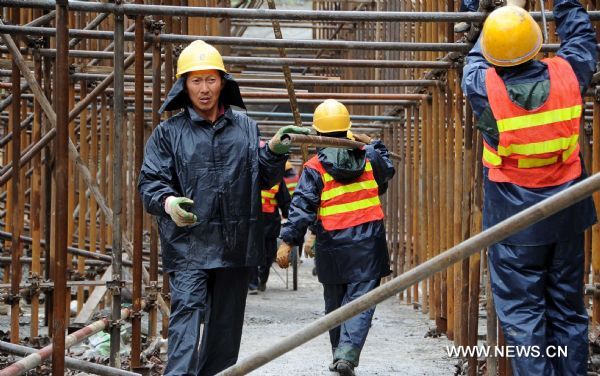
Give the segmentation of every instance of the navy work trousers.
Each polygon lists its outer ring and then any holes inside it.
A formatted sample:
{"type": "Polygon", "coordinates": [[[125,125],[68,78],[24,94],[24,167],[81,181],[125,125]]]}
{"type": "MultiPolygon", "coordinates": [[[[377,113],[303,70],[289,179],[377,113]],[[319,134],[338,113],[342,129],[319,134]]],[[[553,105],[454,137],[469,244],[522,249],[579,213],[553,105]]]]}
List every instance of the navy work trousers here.
{"type": "MultiPolygon", "coordinates": [[[[329,331],[330,340],[332,348],[334,361],[341,359],[347,360],[356,366],[358,366],[360,354],[366,340],[373,316],[375,311],[375,306],[346,321],[339,326],[329,331]]],[[[357,299],[379,286],[381,279],[367,281],[343,284],[323,284],[324,289],[325,311],[329,313],[336,309],[357,299]]]]}
{"type": "Polygon", "coordinates": [[[171,312],[169,320],[168,345],[168,363],[164,374],[170,376],[211,376],[237,362],[242,332],[250,268],[217,268],[219,269],[177,271],[169,273],[171,294],[171,312]]]}
{"type": "Polygon", "coordinates": [[[583,301],[584,243],[583,233],[570,239],[556,243],[538,246],[519,246],[503,244],[496,244],[490,247],[488,254],[491,283],[495,307],[507,344],[515,346],[537,346],[541,356],[516,356],[511,359],[514,376],[525,375],[566,376],[587,374],[588,340],[588,316],[583,301]],[[566,347],[567,356],[551,356],[558,351],[558,346],[566,347]]]}

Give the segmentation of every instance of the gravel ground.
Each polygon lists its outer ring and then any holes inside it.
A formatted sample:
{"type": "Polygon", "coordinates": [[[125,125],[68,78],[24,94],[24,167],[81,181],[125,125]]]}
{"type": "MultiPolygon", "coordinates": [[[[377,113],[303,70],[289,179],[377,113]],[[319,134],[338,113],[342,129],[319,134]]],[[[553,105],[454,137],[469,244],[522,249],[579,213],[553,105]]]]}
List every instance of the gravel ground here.
{"type": "MultiPolygon", "coordinates": [[[[457,360],[449,358],[446,354],[445,346],[452,344],[445,337],[435,338],[425,337],[429,330],[435,328],[435,324],[419,311],[395,299],[390,299],[377,307],[371,329],[361,356],[361,362],[356,372],[358,376],[373,375],[451,375],[455,373],[457,360]]],[[[266,291],[257,295],[248,297],[245,323],[240,354],[241,359],[300,329],[316,319],[324,315],[324,307],[321,284],[311,274],[313,264],[311,260],[304,260],[299,269],[299,289],[295,292],[291,290],[291,269],[289,273],[290,289],[286,289],[285,281],[285,272],[275,266],[275,271],[280,274],[281,278],[271,270],[271,277],[266,291]]],[[[332,375],[327,368],[332,359],[328,335],[324,334],[315,339],[256,370],[252,375],[332,375]]]]}

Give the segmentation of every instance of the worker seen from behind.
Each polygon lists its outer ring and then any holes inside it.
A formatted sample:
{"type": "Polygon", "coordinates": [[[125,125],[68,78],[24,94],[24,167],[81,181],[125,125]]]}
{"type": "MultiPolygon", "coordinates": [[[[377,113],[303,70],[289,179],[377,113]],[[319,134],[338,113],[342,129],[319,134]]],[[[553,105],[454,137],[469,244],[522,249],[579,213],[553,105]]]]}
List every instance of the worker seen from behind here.
{"type": "MultiPolygon", "coordinates": [[[[281,227],[281,222],[282,218],[287,218],[291,199],[285,182],[281,181],[270,188],[261,190],[261,199],[264,230],[263,234],[264,240],[265,257],[263,262],[257,267],[256,271],[252,277],[249,286],[249,294],[254,295],[261,291],[265,291],[270,272],[271,266],[275,260],[277,249],[277,240],[281,227]]],[[[290,161],[286,161],[286,168],[289,162],[290,161]]]]}
{"type": "MultiPolygon", "coordinates": [[[[291,248],[301,243],[308,227],[313,224],[316,235],[316,261],[318,278],[324,288],[325,309],[328,313],[360,297],[379,286],[381,278],[390,273],[383,212],[379,198],[387,189],[387,184],[395,172],[386,147],[379,141],[368,142],[366,135],[357,140],[369,143],[362,149],[326,148],[319,149],[317,155],[306,163],[292,199],[288,220],[283,226],[280,237],[283,241],[277,253],[277,262],[282,267],[288,267],[291,248]]],[[[375,306],[329,331],[334,361],[330,366],[330,370],[344,376],[354,375],[354,368],[358,366],[360,354],[368,333],[375,308],[375,306]]],[[[351,126],[349,113],[342,103],[328,98],[315,109],[313,126],[319,135],[345,139],[351,126]]]]}
{"type": "Polygon", "coordinates": [[[292,197],[296,187],[299,180],[299,176],[295,170],[291,162],[288,160],[285,165],[284,181],[287,189],[291,197],[292,197]]]}
{"type": "MultiPolygon", "coordinates": [[[[542,60],[534,59],[542,46],[542,31],[525,9],[525,1],[508,0],[508,5],[495,10],[486,19],[479,40],[467,56],[462,85],[478,120],[477,127],[483,132],[484,228],[488,228],[547,198],[572,186],[586,177],[579,145],[579,133],[583,111],[582,95],[590,84],[597,60],[596,37],[588,15],[577,0],[554,0],[554,16],[561,45],[555,57],[542,60]]],[[[588,198],[491,246],[488,252],[489,267],[494,303],[507,344],[514,346],[538,346],[543,356],[549,346],[561,346],[567,350],[567,356],[558,357],[542,356],[536,357],[518,356],[511,359],[514,375],[586,375],[588,352],[588,316],[583,301],[584,263],[584,230],[597,221],[592,199],[588,198]]]]}
{"type": "Polygon", "coordinates": [[[157,126],[147,142],[138,187],[145,209],[157,218],[161,242],[163,271],[169,274],[171,301],[168,338],[168,361],[164,375],[213,375],[237,362],[250,272],[263,259],[260,189],[270,187],[282,179],[289,148],[279,142],[283,133],[308,133],[304,128],[282,127],[264,148],[259,146],[259,131],[256,123],[243,113],[232,110],[231,105],[245,108],[238,86],[225,69],[221,55],[215,48],[201,41],[194,41],[182,51],[177,62],[177,80],[159,112],[183,110],[157,126]]]}

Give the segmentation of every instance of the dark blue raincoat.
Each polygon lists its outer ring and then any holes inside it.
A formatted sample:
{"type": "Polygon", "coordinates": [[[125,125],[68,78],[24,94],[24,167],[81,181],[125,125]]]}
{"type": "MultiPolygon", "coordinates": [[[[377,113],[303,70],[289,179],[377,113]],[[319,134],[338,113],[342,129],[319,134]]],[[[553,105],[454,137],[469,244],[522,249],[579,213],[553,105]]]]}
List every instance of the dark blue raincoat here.
{"type": "MultiPolygon", "coordinates": [[[[590,197],[490,247],[488,256],[494,302],[508,345],[538,346],[544,356],[547,346],[568,346],[568,356],[560,358],[538,357],[520,357],[511,359],[514,375],[585,375],[587,358],[587,315],[583,302],[583,231],[597,221],[593,202],[590,197]]],[[[554,8],[557,30],[562,42],[558,54],[569,62],[577,77],[582,94],[588,88],[596,65],[597,56],[595,32],[585,11],[576,0],[554,0],[554,8]]],[[[507,183],[496,183],[488,179],[488,168],[483,169],[484,188],[483,226],[487,228],[575,184],[586,177],[585,168],[580,178],[558,186],[530,189],[507,183]]],[[[487,143],[495,148],[498,144],[498,129],[488,101],[485,77],[489,64],[482,56],[479,41],[467,56],[462,85],[478,121],[477,125],[487,143]]],[[[510,98],[521,107],[534,110],[545,101],[549,93],[549,76],[546,64],[535,60],[515,67],[499,69],[498,73],[505,83],[510,98]]]]}
{"type": "MultiPolygon", "coordinates": [[[[299,246],[309,225],[316,236],[316,267],[319,280],[323,284],[326,314],[360,297],[379,286],[380,278],[390,273],[385,229],[383,220],[372,221],[346,229],[329,231],[325,230],[317,216],[323,184],[322,178],[319,172],[309,167],[305,167],[293,195],[288,220],[283,226],[280,236],[286,243],[299,246]]],[[[387,190],[388,182],[393,176],[395,171],[386,148],[380,141],[375,141],[362,150],[322,149],[318,152],[319,160],[325,169],[335,180],[349,183],[363,174],[366,157],[371,163],[375,180],[378,185],[380,196],[387,190]]],[[[329,331],[333,357],[333,361],[344,360],[358,367],[360,354],[368,334],[375,308],[372,307],[329,331]]]]}
{"type": "MultiPolygon", "coordinates": [[[[308,227],[313,224],[316,237],[316,253],[317,275],[321,283],[336,284],[366,281],[380,278],[389,274],[389,257],[387,247],[385,229],[383,220],[369,222],[347,229],[326,231],[317,217],[323,183],[319,172],[309,167],[305,167],[293,195],[288,220],[282,227],[280,238],[290,245],[300,245],[308,227]]],[[[380,196],[387,190],[387,183],[393,176],[395,171],[386,148],[380,141],[374,141],[371,145],[367,145],[364,150],[355,150],[347,151],[341,149],[337,157],[354,159],[358,161],[356,165],[363,166],[360,170],[343,169],[324,148],[318,152],[318,157],[327,172],[339,181],[355,179],[362,174],[364,165],[359,162],[367,156],[372,164],[375,179],[379,187],[380,196]]]]}
{"type": "Polygon", "coordinates": [[[264,260],[260,190],[269,188],[282,179],[287,156],[273,154],[266,145],[260,148],[258,125],[243,113],[232,110],[229,105],[244,107],[237,85],[229,75],[224,75],[225,85],[219,100],[222,113],[214,123],[204,119],[191,107],[184,85],[185,77],[179,78],[160,111],[183,110],[157,126],[147,142],[138,187],[145,209],[157,218],[162,250],[163,271],[169,274],[171,297],[171,314],[169,320],[168,361],[165,376],[193,375],[210,376],[234,364],[238,358],[250,271],[264,260]],[[190,198],[195,202],[190,210],[198,217],[197,224],[178,228],[164,209],[164,201],[170,195],[190,198]]]}
{"type": "MultiPolygon", "coordinates": [[[[273,154],[267,146],[259,147],[259,132],[256,122],[244,114],[226,107],[223,115],[213,124],[199,116],[190,106],[180,102],[185,110],[158,125],[147,142],[138,186],[144,205],[149,213],[157,216],[161,240],[163,268],[167,272],[186,269],[205,269],[227,267],[257,266],[263,258],[262,247],[261,201],[260,190],[269,188],[282,179],[286,157],[273,154]],[[164,200],[170,195],[190,198],[195,202],[191,211],[199,218],[196,224],[186,227],[177,227],[164,210],[164,200]]],[[[179,79],[163,106],[167,111],[174,100],[182,101],[184,79],[179,79]]]]}

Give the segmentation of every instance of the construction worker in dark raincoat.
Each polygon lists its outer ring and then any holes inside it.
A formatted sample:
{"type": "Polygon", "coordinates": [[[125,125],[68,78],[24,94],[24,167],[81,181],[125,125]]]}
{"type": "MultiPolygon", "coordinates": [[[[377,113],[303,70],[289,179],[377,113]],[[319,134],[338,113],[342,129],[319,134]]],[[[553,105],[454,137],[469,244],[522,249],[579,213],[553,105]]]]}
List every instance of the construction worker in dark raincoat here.
{"type": "MultiPolygon", "coordinates": [[[[379,141],[370,142],[363,137],[357,141],[365,141],[369,144],[361,149],[324,148],[318,150],[318,154],[306,163],[292,199],[288,220],[282,227],[280,237],[283,241],[278,251],[277,262],[282,267],[288,267],[291,248],[301,243],[308,227],[313,225],[316,236],[316,262],[318,279],[323,285],[324,291],[325,309],[328,313],[360,297],[379,286],[381,278],[390,274],[389,260],[384,223],[384,215],[379,198],[387,189],[387,184],[395,172],[386,147],[379,141]]],[[[329,332],[334,360],[329,369],[343,376],[353,375],[368,333],[375,307],[352,318],[329,332]]],[[[329,98],[315,109],[313,126],[320,135],[345,138],[351,126],[349,113],[344,105],[329,98]]]]}
{"type": "MultiPolygon", "coordinates": [[[[477,127],[483,132],[484,228],[488,228],[547,198],[572,186],[586,177],[579,147],[579,134],[583,109],[582,95],[590,84],[597,60],[596,36],[587,13],[577,0],[555,0],[553,11],[561,44],[556,57],[539,61],[534,59],[542,45],[542,34],[539,26],[523,8],[525,1],[508,1],[509,5],[495,10],[486,19],[479,39],[467,57],[462,86],[478,120],[477,127]]],[[[592,199],[588,198],[491,246],[488,251],[489,267],[494,303],[507,344],[515,346],[537,346],[542,356],[518,356],[511,359],[514,375],[586,375],[588,352],[588,317],[584,303],[584,230],[597,221],[592,199]],[[567,349],[567,356],[552,357],[557,345],[567,349]]]]}
{"type": "Polygon", "coordinates": [[[182,51],[177,62],[177,80],[160,111],[183,110],[157,126],[147,142],[138,187],[145,209],[157,218],[162,252],[163,272],[169,273],[171,300],[168,340],[168,362],[164,375],[213,375],[237,362],[250,272],[263,260],[260,190],[271,187],[282,178],[289,148],[279,142],[283,133],[308,133],[306,128],[282,127],[266,146],[260,148],[257,124],[244,114],[231,109],[231,105],[244,108],[238,85],[224,68],[222,57],[215,48],[201,41],[195,41],[182,51]]]}

